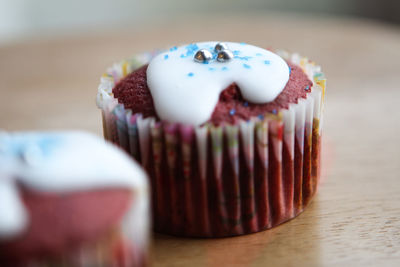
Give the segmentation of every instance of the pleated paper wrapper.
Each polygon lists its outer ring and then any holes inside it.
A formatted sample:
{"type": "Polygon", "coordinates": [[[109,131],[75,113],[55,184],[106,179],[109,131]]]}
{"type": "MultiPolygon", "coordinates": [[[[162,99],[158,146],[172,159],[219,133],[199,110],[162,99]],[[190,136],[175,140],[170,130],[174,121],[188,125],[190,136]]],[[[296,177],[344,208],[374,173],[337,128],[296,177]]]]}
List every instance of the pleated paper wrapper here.
{"type": "Polygon", "coordinates": [[[149,196],[148,187],[146,183],[132,191],[133,195],[130,206],[122,219],[117,225],[111,226],[109,230],[93,240],[71,247],[67,250],[56,256],[48,257],[40,254],[41,258],[36,258],[27,259],[22,262],[18,262],[0,259],[0,266],[11,267],[91,267],[140,267],[149,266],[149,255],[148,251],[149,243],[149,196]]]}
{"type": "Polygon", "coordinates": [[[154,228],[158,232],[181,236],[202,237],[217,237],[232,236],[256,232],[273,227],[293,218],[302,212],[316,192],[320,174],[321,135],[326,81],[320,67],[313,62],[296,54],[290,54],[284,51],[275,51],[282,57],[300,66],[314,84],[307,97],[274,114],[265,114],[264,119],[255,118],[232,125],[215,126],[209,123],[198,127],[158,121],[154,118],[143,118],[141,114],[133,114],[113,97],[112,89],[119,80],[137,68],[149,62],[156,53],[143,54],[113,65],[102,77],[98,92],[97,104],[102,111],[104,137],[119,146],[142,164],[151,179],[154,228]]]}

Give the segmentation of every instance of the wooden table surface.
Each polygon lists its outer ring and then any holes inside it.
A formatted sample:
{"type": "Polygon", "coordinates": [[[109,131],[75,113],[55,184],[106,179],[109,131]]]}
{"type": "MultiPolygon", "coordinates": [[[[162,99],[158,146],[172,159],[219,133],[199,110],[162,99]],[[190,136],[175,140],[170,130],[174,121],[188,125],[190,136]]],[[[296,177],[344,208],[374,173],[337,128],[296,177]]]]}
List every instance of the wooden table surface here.
{"type": "Polygon", "coordinates": [[[115,31],[107,30],[71,36],[40,38],[0,47],[0,128],[7,130],[84,129],[102,135],[100,114],[95,105],[95,97],[100,76],[113,62],[135,53],[158,47],[162,47],[199,40],[222,40],[245,41],[259,46],[285,48],[308,56],[322,65],[328,79],[328,87],[323,140],[323,176],[319,191],[308,209],[297,218],[274,229],[255,234],[240,237],[220,239],[184,239],[161,235],[154,235],[152,258],[154,266],[362,266],[367,265],[400,266],[400,113],[398,104],[400,99],[399,73],[400,61],[400,27],[356,20],[315,17],[303,17],[271,15],[255,16],[226,16],[203,18],[188,18],[143,26],[139,29],[129,27],[115,31]]]}

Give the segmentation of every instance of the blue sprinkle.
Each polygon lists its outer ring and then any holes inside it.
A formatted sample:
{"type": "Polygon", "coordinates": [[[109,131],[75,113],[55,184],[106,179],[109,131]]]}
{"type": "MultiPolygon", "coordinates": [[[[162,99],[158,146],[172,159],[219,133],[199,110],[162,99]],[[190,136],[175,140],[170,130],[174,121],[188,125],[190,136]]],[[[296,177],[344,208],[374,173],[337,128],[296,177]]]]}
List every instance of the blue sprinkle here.
{"type": "Polygon", "coordinates": [[[266,60],[265,59],[264,64],[269,65],[270,65],[271,61],[270,63],[270,60],[266,60]]]}
{"type": "Polygon", "coordinates": [[[306,86],[305,89],[307,91],[311,88],[308,86],[306,86]]]}
{"type": "Polygon", "coordinates": [[[169,58],[168,54],[164,56],[164,59],[167,60],[169,58]]]}
{"type": "Polygon", "coordinates": [[[259,114],[258,117],[261,121],[262,120],[264,119],[264,116],[261,114],[259,114]]]}
{"type": "Polygon", "coordinates": [[[186,48],[188,50],[194,51],[199,49],[198,48],[197,44],[194,43],[187,45],[186,48]]]}
{"type": "Polygon", "coordinates": [[[241,42],[240,45],[246,45],[246,43],[245,42],[241,42]]]}
{"type": "Polygon", "coordinates": [[[273,109],[272,112],[273,114],[277,114],[277,113],[276,109],[273,109]]]}
{"type": "Polygon", "coordinates": [[[262,56],[262,54],[260,53],[256,53],[256,56],[262,56]]]}
{"type": "Polygon", "coordinates": [[[289,69],[289,75],[290,75],[292,70],[290,66],[289,69]]]}
{"type": "Polygon", "coordinates": [[[211,67],[207,70],[211,71],[215,71],[215,68],[211,67]]]}
{"type": "Polygon", "coordinates": [[[170,48],[171,53],[172,51],[176,51],[178,49],[177,46],[173,46],[175,47],[170,48]]]}
{"type": "Polygon", "coordinates": [[[180,55],[181,58],[185,58],[186,56],[183,54],[180,55]]]}
{"type": "Polygon", "coordinates": [[[247,69],[251,69],[251,66],[247,64],[243,64],[243,67],[247,69]]]}
{"type": "Polygon", "coordinates": [[[0,138],[0,143],[2,143],[2,150],[0,154],[13,157],[20,157],[28,150],[32,147],[38,148],[38,153],[32,156],[39,157],[43,156],[47,157],[51,155],[58,147],[62,146],[65,141],[63,137],[61,136],[51,134],[35,135],[22,136],[18,137],[7,138],[0,138]]]}
{"type": "Polygon", "coordinates": [[[228,67],[224,66],[226,67],[222,67],[221,70],[223,71],[227,71],[228,69],[228,67]]]}
{"type": "Polygon", "coordinates": [[[233,53],[234,56],[236,56],[240,54],[240,51],[238,50],[234,50],[233,53]]]}
{"type": "Polygon", "coordinates": [[[248,102],[244,102],[243,105],[246,107],[248,107],[249,103],[248,105],[248,102]]]}
{"type": "Polygon", "coordinates": [[[244,57],[236,56],[233,58],[238,58],[236,59],[247,61],[253,57],[247,56],[242,56],[244,57]]]}
{"type": "Polygon", "coordinates": [[[194,75],[195,74],[191,72],[187,74],[189,77],[193,77],[194,75]]]}
{"type": "Polygon", "coordinates": [[[230,115],[234,115],[236,112],[236,110],[235,109],[231,109],[229,112],[230,115]]]}
{"type": "Polygon", "coordinates": [[[186,46],[187,52],[186,51],[186,56],[190,56],[195,54],[199,48],[197,44],[190,44],[186,46]]]}

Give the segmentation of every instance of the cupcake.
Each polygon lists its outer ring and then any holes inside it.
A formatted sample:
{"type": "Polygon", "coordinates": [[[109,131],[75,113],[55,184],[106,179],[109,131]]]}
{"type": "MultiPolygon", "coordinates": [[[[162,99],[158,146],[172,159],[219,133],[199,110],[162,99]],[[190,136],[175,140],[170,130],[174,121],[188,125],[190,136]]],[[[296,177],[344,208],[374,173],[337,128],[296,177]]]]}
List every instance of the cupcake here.
{"type": "Polygon", "coordinates": [[[147,261],[148,231],[148,203],[147,180],[144,171],[123,152],[95,136],[80,132],[28,133],[0,133],[0,266],[145,266],[147,261]]]}
{"type": "Polygon", "coordinates": [[[102,112],[105,138],[118,145],[142,164],[151,179],[154,225],[157,232],[181,236],[202,237],[225,237],[251,233],[271,228],[291,219],[300,214],[309,203],[316,191],[319,178],[322,117],[325,87],[325,79],[318,66],[308,59],[282,51],[271,51],[243,43],[202,42],[171,48],[165,51],[143,54],[114,65],[102,76],[98,91],[97,103],[102,112]]]}

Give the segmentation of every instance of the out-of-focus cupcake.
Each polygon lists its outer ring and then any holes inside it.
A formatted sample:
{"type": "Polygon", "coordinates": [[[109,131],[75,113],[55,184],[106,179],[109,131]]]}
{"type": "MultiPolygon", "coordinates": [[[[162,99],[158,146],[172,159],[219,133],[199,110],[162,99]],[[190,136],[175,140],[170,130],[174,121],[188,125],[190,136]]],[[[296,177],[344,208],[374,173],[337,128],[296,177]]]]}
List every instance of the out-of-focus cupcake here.
{"type": "Polygon", "coordinates": [[[147,265],[148,227],[148,192],[146,175],[139,165],[117,148],[92,135],[80,132],[16,133],[0,133],[0,266],[7,266],[143,266],[147,265]]]}
{"type": "Polygon", "coordinates": [[[316,191],[319,178],[322,116],[325,88],[325,79],[319,66],[305,58],[282,51],[274,52],[243,43],[231,43],[206,42],[174,47],[165,51],[140,55],[113,65],[102,78],[98,92],[97,102],[102,111],[105,138],[120,146],[141,163],[150,176],[153,195],[153,210],[155,231],[184,236],[211,237],[231,236],[255,232],[273,227],[294,217],[303,211],[316,191]]]}

